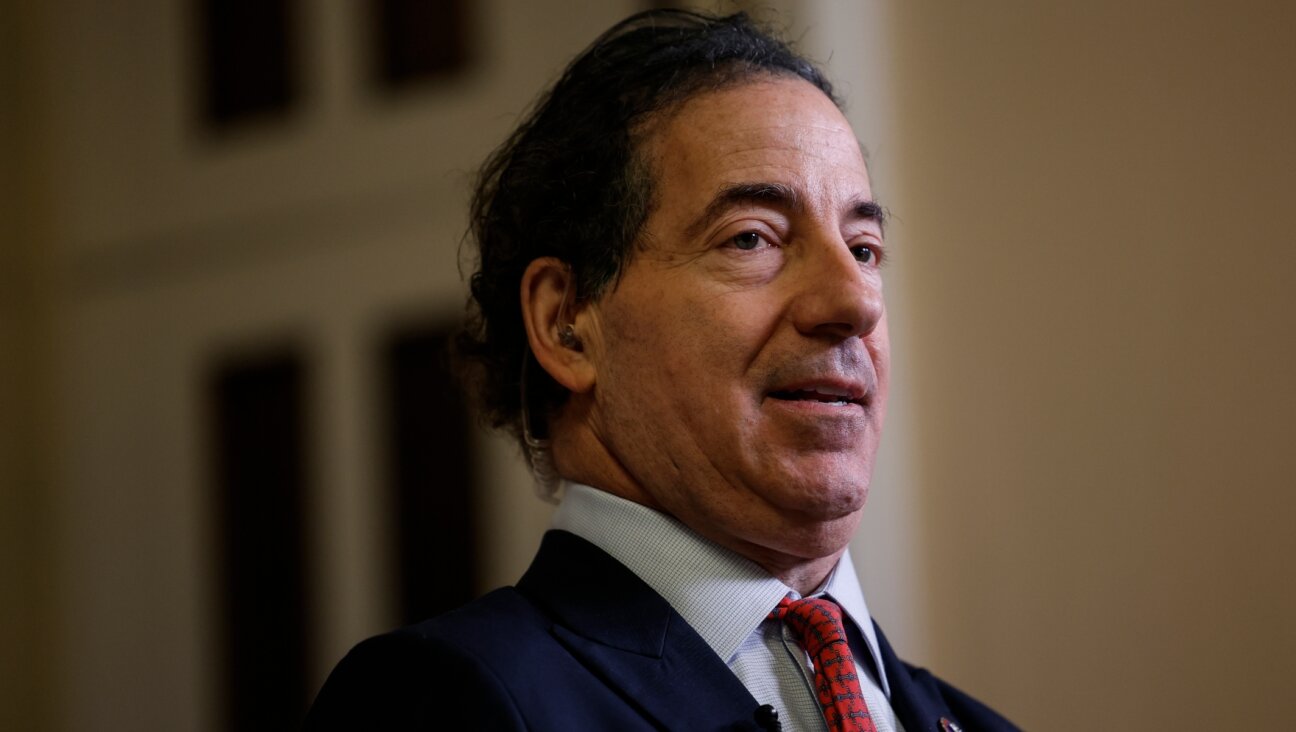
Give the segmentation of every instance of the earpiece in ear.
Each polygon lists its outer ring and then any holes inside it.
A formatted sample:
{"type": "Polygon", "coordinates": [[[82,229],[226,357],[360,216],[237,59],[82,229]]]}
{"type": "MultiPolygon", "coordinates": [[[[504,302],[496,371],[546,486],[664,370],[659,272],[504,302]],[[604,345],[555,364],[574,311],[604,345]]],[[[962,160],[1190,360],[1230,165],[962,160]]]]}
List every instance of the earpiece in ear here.
{"type": "Polygon", "coordinates": [[[583,345],[580,339],[575,333],[573,325],[569,323],[560,326],[557,333],[558,338],[560,345],[570,350],[579,351],[583,351],[583,345]]]}
{"type": "MultiPolygon", "coordinates": [[[[572,323],[568,322],[558,326],[557,337],[560,345],[566,349],[579,352],[583,350],[583,345],[580,339],[576,334],[572,323]]],[[[561,324],[566,318],[566,311],[571,287],[575,277],[570,265],[564,264],[566,271],[563,296],[559,306],[558,320],[561,324]]]]}

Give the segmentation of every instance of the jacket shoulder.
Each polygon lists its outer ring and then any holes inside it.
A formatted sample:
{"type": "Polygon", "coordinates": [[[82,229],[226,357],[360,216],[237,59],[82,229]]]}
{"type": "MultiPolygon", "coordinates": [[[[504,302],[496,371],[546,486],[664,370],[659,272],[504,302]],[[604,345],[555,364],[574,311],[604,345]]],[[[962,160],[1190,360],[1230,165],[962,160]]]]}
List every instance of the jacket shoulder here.
{"type": "Polygon", "coordinates": [[[544,619],[515,591],[507,587],[489,594],[451,613],[363,641],[351,650],[330,674],[306,718],[305,729],[313,731],[368,729],[423,729],[456,726],[464,728],[509,730],[526,728],[507,680],[500,677],[511,645],[529,646],[521,637],[529,633],[546,636],[544,619]]]}

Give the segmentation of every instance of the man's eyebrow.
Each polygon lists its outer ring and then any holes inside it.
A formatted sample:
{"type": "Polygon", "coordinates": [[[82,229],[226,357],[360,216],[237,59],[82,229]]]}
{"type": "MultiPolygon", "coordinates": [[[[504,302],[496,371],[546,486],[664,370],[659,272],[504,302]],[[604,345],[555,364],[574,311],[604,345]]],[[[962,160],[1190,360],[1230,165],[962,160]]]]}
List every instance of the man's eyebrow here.
{"type": "MultiPolygon", "coordinates": [[[[801,210],[803,202],[795,189],[785,184],[770,182],[746,182],[725,186],[714,196],[705,209],[686,229],[686,236],[691,239],[700,235],[707,224],[728,210],[744,205],[762,205],[795,213],[801,210]]],[[[881,228],[885,228],[886,214],[884,207],[874,200],[865,199],[855,201],[849,207],[851,220],[873,220],[881,228]]]]}
{"type": "Polygon", "coordinates": [[[717,218],[727,210],[744,205],[757,204],[794,212],[800,209],[802,202],[800,197],[794,189],[786,184],[769,182],[747,182],[730,185],[723,188],[714,196],[705,209],[686,229],[686,235],[690,240],[700,235],[709,222],[717,218]]]}
{"type": "Polygon", "coordinates": [[[887,216],[886,209],[875,200],[859,200],[851,206],[852,218],[856,220],[871,220],[877,223],[880,230],[885,231],[885,227],[887,222],[887,216]]]}

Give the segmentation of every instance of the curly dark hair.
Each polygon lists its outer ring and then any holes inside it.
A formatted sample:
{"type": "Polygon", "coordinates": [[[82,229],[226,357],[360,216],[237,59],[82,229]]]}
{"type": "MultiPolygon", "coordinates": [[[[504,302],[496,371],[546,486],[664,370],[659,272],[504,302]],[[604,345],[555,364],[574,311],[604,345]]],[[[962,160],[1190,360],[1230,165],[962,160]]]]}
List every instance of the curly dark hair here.
{"type": "Polygon", "coordinates": [[[606,31],[570,64],[507,140],[489,157],[479,175],[471,205],[468,238],[477,248],[476,272],[472,273],[468,323],[457,343],[461,364],[485,420],[493,427],[506,428],[521,440],[525,434],[523,422],[529,412],[531,433],[543,433],[547,419],[569,394],[533,361],[522,320],[519,283],[528,264],[539,257],[557,257],[572,267],[579,299],[598,298],[623,269],[654,202],[652,167],[638,153],[649,127],[695,95],[737,84],[757,76],[794,76],[811,83],[841,106],[821,71],[743,13],[722,17],[677,10],[653,10],[634,15],[606,31]],[[523,409],[523,377],[527,404],[523,409]]]}

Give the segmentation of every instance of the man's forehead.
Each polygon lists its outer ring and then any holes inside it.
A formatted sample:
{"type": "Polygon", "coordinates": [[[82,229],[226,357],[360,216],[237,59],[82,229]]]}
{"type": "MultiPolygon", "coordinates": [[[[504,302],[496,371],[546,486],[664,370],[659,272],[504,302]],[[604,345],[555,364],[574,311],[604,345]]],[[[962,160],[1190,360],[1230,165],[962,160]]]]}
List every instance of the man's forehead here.
{"type": "Polygon", "coordinates": [[[645,152],[662,184],[713,194],[725,187],[746,182],[764,180],[800,189],[803,195],[824,176],[867,188],[868,180],[862,149],[850,126],[830,99],[815,87],[801,80],[774,79],[757,81],[702,94],[687,101],[646,140],[645,152]]]}
{"type": "Polygon", "coordinates": [[[744,112],[749,119],[732,119],[732,102],[699,109],[699,114],[684,121],[699,132],[707,131],[705,149],[718,158],[736,157],[740,160],[766,154],[777,155],[781,153],[813,156],[827,146],[835,152],[853,152],[862,163],[859,144],[848,121],[843,118],[833,120],[831,116],[841,114],[831,104],[815,111],[803,108],[744,112]]]}

